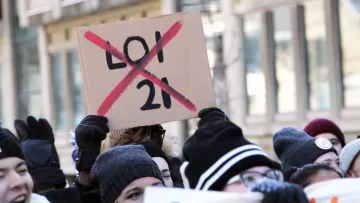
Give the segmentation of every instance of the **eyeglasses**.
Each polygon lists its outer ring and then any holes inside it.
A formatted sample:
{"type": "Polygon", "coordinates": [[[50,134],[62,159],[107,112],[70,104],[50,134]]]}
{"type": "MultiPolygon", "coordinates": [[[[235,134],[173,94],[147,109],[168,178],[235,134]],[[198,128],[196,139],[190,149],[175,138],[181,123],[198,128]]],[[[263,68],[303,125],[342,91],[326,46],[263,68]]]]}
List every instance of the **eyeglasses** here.
{"type": "Polygon", "coordinates": [[[151,140],[156,143],[158,143],[162,145],[164,137],[165,137],[166,130],[164,129],[160,129],[162,130],[157,130],[153,132],[150,136],[151,140]]]}
{"type": "Polygon", "coordinates": [[[241,182],[243,184],[247,187],[251,187],[256,181],[262,179],[262,178],[266,178],[282,182],[284,181],[284,178],[282,172],[277,170],[270,170],[265,173],[260,173],[255,171],[251,171],[245,172],[235,176],[229,180],[227,184],[232,184],[237,182],[241,182]]]}

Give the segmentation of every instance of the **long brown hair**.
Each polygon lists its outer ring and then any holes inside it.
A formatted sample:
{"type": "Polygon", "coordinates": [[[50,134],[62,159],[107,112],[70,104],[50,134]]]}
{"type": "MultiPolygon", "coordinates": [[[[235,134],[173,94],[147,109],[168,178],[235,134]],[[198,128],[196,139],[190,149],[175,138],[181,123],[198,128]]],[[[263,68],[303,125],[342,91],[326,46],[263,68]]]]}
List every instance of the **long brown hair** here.
{"type": "Polygon", "coordinates": [[[156,125],[146,126],[137,127],[114,131],[112,131],[108,134],[107,138],[103,144],[102,146],[102,150],[101,151],[103,152],[107,150],[116,146],[119,146],[133,144],[141,142],[149,141],[153,142],[159,146],[161,149],[165,132],[165,131],[161,125],[157,124],[156,125]]]}

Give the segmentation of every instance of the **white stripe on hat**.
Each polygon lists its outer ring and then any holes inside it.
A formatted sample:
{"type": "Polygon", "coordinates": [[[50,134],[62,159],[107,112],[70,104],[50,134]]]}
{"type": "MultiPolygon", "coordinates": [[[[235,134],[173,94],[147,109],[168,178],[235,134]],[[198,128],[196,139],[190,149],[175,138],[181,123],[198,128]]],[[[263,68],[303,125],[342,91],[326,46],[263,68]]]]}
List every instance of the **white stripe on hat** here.
{"type": "Polygon", "coordinates": [[[190,185],[185,173],[185,170],[189,163],[190,162],[185,161],[180,167],[180,172],[183,183],[184,188],[186,189],[190,189],[190,185]]]}
{"type": "Polygon", "coordinates": [[[261,148],[256,145],[251,144],[243,146],[234,149],[224,155],[219,159],[205,172],[201,175],[197,184],[195,190],[200,190],[205,181],[224,163],[228,161],[228,159],[235,155],[239,153],[247,150],[256,149],[262,151],[263,151],[261,148]]]}
{"type": "Polygon", "coordinates": [[[207,181],[204,187],[201,188],[201,190],[208,190],[221,176],[225,173],[234,165],[243,159],[247,158],[251,156],[260,155],[267,157],[266,153],[260,150],[252,150],[240,154],[236,156],[233,158],[228,162],[207,181]]]}

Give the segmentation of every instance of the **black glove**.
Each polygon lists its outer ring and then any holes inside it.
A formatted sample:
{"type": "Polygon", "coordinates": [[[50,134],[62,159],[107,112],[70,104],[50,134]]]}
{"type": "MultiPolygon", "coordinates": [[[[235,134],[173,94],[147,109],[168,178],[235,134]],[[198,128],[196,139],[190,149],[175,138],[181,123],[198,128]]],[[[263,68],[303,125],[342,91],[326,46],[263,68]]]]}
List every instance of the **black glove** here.
{"type": "Polygon", "coordinates": [[[89,115],[83,119],[77,127],[75,131],[75,137],[78,147],[78,152],[76,162],[76,167],[78,171],[90,171],[93,164],[94,164],[97,157],[100,153],[101,143],[106,137],[107,133],[109,132],[109,128],[107,124],[108,120],[106,117],[93,115],[89,115]]]}
{"type": "Polygon", "coordinates": [[[309,203],[309,202],[305,193],[301,187],[297,185],[293,184],[280,182],[273,180],[264,180],[259,182],[258,182],[253,186],[251,187],[251,191],[254,192],[258,192],[263,193],[264,196],[263,203],[289,203],[293,202],[300,203],[309,203]]]}
{"type": "Polygon", "coordinates": [[[54,144],[54,135],[52,129],[50,125],[46,119],[42,119],[36,120],[32,115],[27,118],[27,124],[23,121],[18,119],[14,121],[14,125],[18,135],[21,142],[21,147],[24,153],[26,161],[28,165],[30,173],[34,180],[35,186],[35,190],[39,190],[51,188],[53,187],[58,188],[64,188],[66,184],[65,176],[63,172],[60,168],[60,163],[56,148],[54,144]]]}
{"type": "Polygon", "coordinates": [[[213,123],[217,121],[224,120],[229,120],[227,116],[223,111],[218,108],[214,107],[210,107],[212,108],[206,108],[201,110],[198,115],[200,117],[200,121],[198,123],[198,127],[200,127],[213,123]]]}

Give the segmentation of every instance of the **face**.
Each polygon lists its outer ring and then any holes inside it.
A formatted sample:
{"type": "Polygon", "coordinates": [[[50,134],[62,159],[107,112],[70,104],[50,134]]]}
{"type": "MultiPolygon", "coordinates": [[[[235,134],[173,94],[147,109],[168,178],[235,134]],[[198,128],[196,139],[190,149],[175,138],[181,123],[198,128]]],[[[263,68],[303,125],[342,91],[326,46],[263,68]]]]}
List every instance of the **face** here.
{"type": "Polygon", "coordinates": [[[155,161],[160,170],[162,174],[163,179],[165,184],[165,187],[173,187],[173,181],[172,181],[170,172],[168,163],[162,158],[160,157],[153,157],[152,159],[155,161]]]}
{"type": "Polygon", "coordinates": [[[334,134],[328,133],[323,133],[318,135],[317,134],[316,138],[325,138],[329,140],[332,144],[334,149],[336,150],[339,155],[343,147],[342,146],[340,141],[334,134]]]}
{"type": "Polygon", "coordinates": [[[278,180],[282,179],[282,175],[280,171],[276,171],[278,172],[276,174],[273,170],[268,167],[262,166],[258,167],[254,167],[249,169],[230,179],[228,183],[224,188],[223,191],[225,192],[240,193],[244,193],[248,192],[248,188],[258,180],[258,179],[267,178],[278,180]]]}
{"type": "Polygon", "coordinates": [[[33,187],[33,182],[31,177],[28,171],[25,161],[19,158],[6,158],[0,160],[0,203],[30,203],[31,195],[33,187]]]}
{"type": "Polygon", "coordinates": [[[360,153],[359,153],[356,158],[355,158],[351,168],[348,173],[347,176],[350,177],[356,178],[360,178],[360,153]]]}
{"type": "Polygon", "coordinates": [[[139,179],[138,179],[134,181],[126,187],[118,197],[115,202],[116,203],[143,203],[144,199],[144,195],[145,187],[152,186],[156,186],[163,187],[163,185],[161,181],[155,178],[151,177],[147,177],[139,179]]]}
{"type": "Polygon", "coordinates": [[[312,176],[310,180],[310,184],[313,184],[319,182],[330,180],[337,179],[341,178],[337,173],[333,171],[321,170],[316,174],[317,175],[312,176]]]}
{"type": "Polygon", "coordinates": [[[321,163],[326,164],[332,167],[337,171],[341,173],[343,173],[342,172],[339,166],[339,159],[337,155],[333,152],[329,152],[327,153],[326,153],[317,158],[314,163],[321,163]]]}

